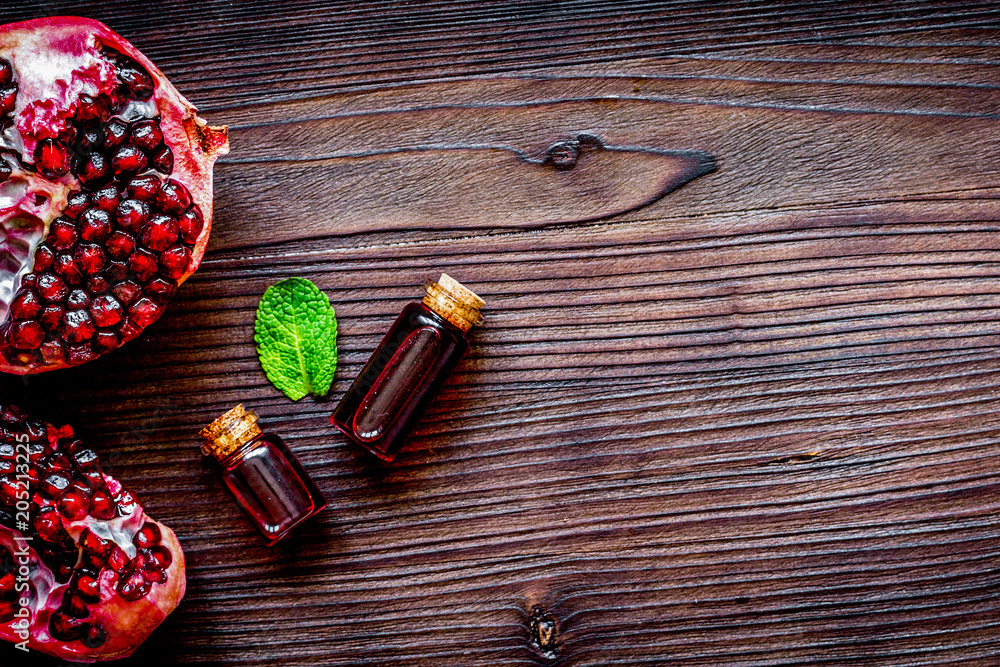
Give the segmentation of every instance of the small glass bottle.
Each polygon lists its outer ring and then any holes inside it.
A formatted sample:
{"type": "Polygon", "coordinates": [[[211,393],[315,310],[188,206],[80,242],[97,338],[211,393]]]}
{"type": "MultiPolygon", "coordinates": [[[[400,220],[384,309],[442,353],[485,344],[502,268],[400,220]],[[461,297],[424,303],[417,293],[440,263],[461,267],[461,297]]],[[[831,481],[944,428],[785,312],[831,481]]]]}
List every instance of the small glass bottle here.
{"type": "Polygon", "coordinates": [[[224,482],[243,511],[270,546],[282,539],[296,526],[326,507],[326,500],[294,455],[278,435],[261,433],[256,413],[238,405],[201,431],[203,454],[214,458],[219,464],[224,482]]]}
{"type": "Polygon", "coordinates": [[[442,274],[439,280],[425,285],[426,295],[421,302],[409,303],[402,311],[337,407],[331,419],[334,425],[352,440],[385,461],[393,460],[414,427],[468,348],[467,334],[472,327],[483,322],[480,309],[486,304],[480,297],[446,274],[442,274]]]}

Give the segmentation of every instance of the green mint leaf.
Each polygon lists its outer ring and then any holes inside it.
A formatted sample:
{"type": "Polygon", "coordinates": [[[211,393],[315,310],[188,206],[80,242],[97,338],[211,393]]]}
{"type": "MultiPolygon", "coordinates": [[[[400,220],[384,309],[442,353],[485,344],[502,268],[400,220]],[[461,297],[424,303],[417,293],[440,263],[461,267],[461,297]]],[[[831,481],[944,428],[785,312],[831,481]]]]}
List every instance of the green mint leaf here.
{"type": "Polygon", "coordinates": [[[258,308],[255,326],[255,341],[260,362],[267,377],[275,386],[293,400],[297,401],[310,393],[322,397],[329,392],[334,376],[337,360],[336,338],[337,328],[335,313],[327,296],[308,280],[300,278],[290,278],[268,287],[258,308]]]}

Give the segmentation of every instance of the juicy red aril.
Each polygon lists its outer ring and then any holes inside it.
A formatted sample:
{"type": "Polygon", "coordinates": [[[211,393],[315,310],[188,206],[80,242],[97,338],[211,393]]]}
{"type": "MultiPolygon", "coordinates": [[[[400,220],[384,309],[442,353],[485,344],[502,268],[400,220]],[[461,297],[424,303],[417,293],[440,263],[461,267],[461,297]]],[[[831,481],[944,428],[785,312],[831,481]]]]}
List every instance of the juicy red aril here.
{"type": "Polygon", "coordinates": [[[159,529],[155,524],[149,523],[145,523],[140,530],[136,532],[133,538],[133,544],[140,549],[146,549],[158,545],[162,537],[159,529]]]}
{"type": "Polygon", "coordinates": [[[45,330],[39,322],[33,321],[13,322],[8,332],[8,341],[15,349],[22,350],[33,350],[38,348],[45,340],[45,330]]]}
{"type": "Polygon", "coordinates": [[[129,144],[120,147],[112,160],[112,170],[118,178],[126,178],[140,171],[144,170],[147,166],[147,158],[141,149],[133,145],[129,144]]]}
{"type": "Polygon", "coordinates": [[[68,285],[73,286],[79,285],[83,280],[83,276],[79,269],[73,256],[67,253],[58,254],[53,267],[53,271],[68,285]]]}
{"type": "MultiPolygon", "coordinates": [[[[40,274],[48,270],[53,264],[55,257],[54,251],[47,244],[41,244],[36,251],[35,258],[34,271],[40,274]]],[[[24,284],[23,279],[22,280],[22,284],[24,284]]]]}
{"type": "Polygon", "coordinates": [[[123,304],[128,305],[132,303],[141,293],[141,287],[133,281],[127,281],[117,284],[112,288],[112,292],[123,304]]]}
{"type": "Polygon", "coordinates": [[[162,278],[155,278],[146,285],[147,294],[153,298],[153,300],[162,305],[166,303],[172,295],[175,289],[175,284],[162,278]]]}
{"type": "Polygon", "coordinates": [[[99,459],[96,453],[91,449],[82,447],[73,451],[71,455],[74,463],[80,470],[98,470],[99,463],[99,459]]]}
{"type": "Polygon", "coordinates": [[[190,195],[186,188],[175,180],[170,180],[163,184],[155,200],[162,210],[171,215],[177,216],[182,214],[190,207],[192,203],[190,195]]]}
{"type": "Polygon", "coordinates": [[[157,545],[149,548],[149,553],[150,563],[163,570],[167,569],[172,564],[172,557],[169,551],[161,545],[157,545]]]}
{"type": "Polygon", "coordinates": [[[13,68],[8,60],[0,58],[0,86],[6,86],[11,83],[13,76],[13,68]]]}
{"type": "Polygon", "coordinates": [[[57,472],[53,472],[45,477],[40,488],[41,492],[51,499],[57,499],[71,486],[71,480],[65,475],[57,472]]]}
{"type": "Polygon", "coordinates": [[[95,97],[84,94],[79,97],[80,102],[75,117],[79,121],[95,121],[102,122],[108,119],[109,113],[109,106],[106,98],[102,94],[95,97]]]}
{"type": "Polygon", "coordinates": [[[153,175],[144,175],[132,179],[128,185],[127,190],[129,197],[149,203],[154,202],[162,186],[162,183],[159,178],[153,175]]]}
{"type": "Polygon", "coordinates": [[[147,327],[159,318],[161,311],[161,306],[150,299],[146,298],[142,298],[131,305],[128,312],[131,319],[135,321],[140,327],[147,327]]]}
{"type": "Polygon", "coordinates": [[[108,179],[111,173],[110,166],[107,159],[100,153],[94,152],[83,156],[74,171],[79,180],[87,187],[92,189],[103,185],[108,179]]]}
{"type": "Polygon", "coordinates": [[[38,278],[36,288],[40,297],[47,302],[53,303],[62,301],[68,295],[68,289],[64,282],[58,277],[50,274],[44,274],[38,278]]]}
{"type": "Polygon", "coordinates": [[[99,331],[94,338],[94,343],[99,351],[103,353],[109,352],[120,346],[121,342],[119,338],[115,333],[108,331],[99,331]]]}
{"type": "MultiPolygon", "coordinates": [[[[107,557],[106,564],[108,568],[118,573],[123,572],[129,563],[130,560],[125,551],[116,544],[107,557]]],[[[162,547],[156,547],[164,550],[169,558],[171,554],[162,547]]]]}
{"type": "Polygon", "coordinates": [[[76,491],[70,490],[59,498],[57,505],[61,514],[67,519],[71,521],[82,520],[88,514],[90,507],[90,499],[86,496],[76,491]]]}
{"type": "Polygon", "coordinates": [[[146,247],[158,252],[162,252],[174,244],[179,237],[179,226],[177,220],[166,215],[155,215],[147,224],[143,230],[141,240],[146,247]]]}
{"type": "Polygon", "coordinates": [[[200,209],[197,205],[194,205],[179,217],[179,226],[182,240],[187,244],[195,245],[204,227],[204,219],[200,209]]]}
{"type": "Polygon", "coordinates": [[[139,199],[130,199],[132,198],[121,201],[116,210],[116,216],[118,225],[127,231],[133,232],[138,232],[146,223],[150,219],[151,211],[148,203],[139,199]]]}
{"type": "Polygon", "coordinates": [[[122,92],[128,97],[142,101],[149,99],[153,95],[154,84],[150,75],[135,61],[125,56],[119,56],[118,65],[115,72],[118,78],[122,83],[122,92]]]}
{"type": "Polygon", "coordinates": [[[64,594],[61,608],[65,613],[74,618],[82,619],[86,618],[90,615],[90,611],[85,601],[77,594],[71,590],[67,590],[64,594]]]}
{"type": "Polygon", "coordinates": [[[77,640],[82,636],[87,624],[83,621],[72,616],[62,611],[57,611],[51,616],[49,624],[49,630],[53,638],[58,640],[67,642],[77,640]]]}
{"type": "Polygon", "coordinates": [[[153,167],[158,171],[165,174],[169,174],[173,172],[174,156],[169,146],[163,145],[154,150],[150,156],[153,167]]]}
{"type": "Polygon", "coordinates": [[[190,248],[182,246],[176,246],[164,252],[161,256],[161,267],[163,274],[175,281],[179,279],[186,271],[189,265],[192,256],[190,248]]]}
{"type": "Polygon", "coordinates": [[[131,128],[130,134],[131,138],[131,143],[145,151],[151,151],[161,144],[163,140],[163,135],[157,122],[152,119],[145,119],[134,123],[131,128]]]}
{"type": "Polygon", "coordinates": [[[10,305],[10,312],[13,318],[17,320],[25,320],[34,318],[41,309],[42,305],[36,294],[30,290],[22,290],[10,305]]]}
{"type": "Polygon", "coordinates": [[[51,224],[47,240],[55,249],[66,249],[71,247],[77,242],[77,229],[75,224],[69,220],[60,218],[51,224]]]}
{"type": "Polygon", "coordinates": [[[128,261],[128,267],[140,280],[145,281],[149,280],[155,273],[158,267],[158,256],[146,250],[140,248],[133,252],[128,261]]]}
{"type": "Polygon", "coordinates": [[[61,336],[67,343],[81,343],[90,340],[97,332],[92,319],[88,312],[84,310],[74,310],[65,312],[62,319],[61,336]]]}
{"type": "Polygon", "coordinates": [[[32,524],[41,539],[47,542],[55,543],[60,542],[68,536],[62,524],[62,520],[56,508],[51,506],[40,508],[32,524]]]}
{"type": "Polygon", "coordinates": [[[69,172],[69,151],[66,146],[50,138],[42,141],[37,144],[34,155],[36,167],[47,177],[59,177],[69,172]]]}
{"type": "Polygon", "coordinates": [[[110,289],[110,284],[107,279],[101,275],[92,276],[88,279],[86,287],[87,291],[92,295],[102,294],[110,289]]]}
{"type": "Polygon", "coordinates": [[[121,199],[118,189],[113,184],[102,188],[94,192],[91,196],[91,203],[97,208],[108,213],[114,212],[121,199]]]}
{"type": "Polygon", "coordinates": [[[83,212],[78,221],[79,233],[81,239],[91,242],[101,242],[107,239],[112,230],[111,217],[108,211],[97,208],[89,208],[83,212]]]}
{"type": "Polygon", "coordinates": [[[38,320],[45,329],[49,331],[54,331],[61,323],[63,314],[65,309],[58,305],[52,305],[44,307],[39,315],[38,320]]]}
{"type": "Polygon", "coordinates": [[[114,259],[125,259],[131,254],[135,247],[135,239],[125,231],[118,230],[111,234],[106,243],[108,254],[114,259]]]}
{"type": "Polygon", "coordinates": [[[17,91],[17,87],[10,87],[6,88],[0,88],[0,116],[4,116],[13,111],[16,103],[17,91]]]}
{"type": "Polygon", "coordinates": [[[118,594],[124,599],[128,601],[136,601],[147,595],[152,585],[146,579],[143,573],[142,569],[129,567],[120,577],[117,587],[118,594]]]}
{"type": "Polygon", "coordinates": [[[104,520],[108,520],[114,518],[118,508],[108,492],[104,490],[100,490],[95,492],[91,500],[90,512],[96,518],[104,520]]]}
{"type": "Polygon", "coordinates": [[[66,300],[66,306],[68,310],[78,310],[86,308],[90,303],[90,297],[88,293],[81,289],[76,289],[71,291],[66,300]]]}
{"type": "Polygon", "coordinates": [[[104,147],[113,153],[114,151],[125,143],[129,133],[129,126],[121,120],[113,119],[106,124],[104,128],[104,147]]]}
{"type": "Polygon", "coordinates": [[[77,266],[85,275],[93,275],[98,273],[106,267],[107,263],[107,257],[101,246],[94,244],[86,244],[78,246],[74,258],[77,266]]]}
{"type": "Polygon", "coordinates": [[[123,310],[121,305],[112,295],[103,295],[94,299],[90,306],[90,311],[94,321],[98,326],[104,328],[113,326],[119,323],[123,316],[123,310]]]}
{"type": "Polygon", "coordinates": [[[117,505],[119,514],[123,516],[128,516],[132,514],[138,506],[134,498],[128,490],[122,489],[115,497],[114,499],[117,505]]]}
{"type": "Polygon", "coordinates": [[[107,637],[105,630],[99,626],[91,624],[86,627],[79,641],[89,648],[98,648],[106,643],[107,637]]]}
{"type": "Polygon", "coordinates": [[[80,132],[77,139],[77,150],[81,153],[87,153],[99,150],[102,147],[104,138],[103,133],[100,128],[96,127],[87,127],[80,132]]]}
{"type": "Polygon", "coordinates": [[[90,204],[89,195],[84,192],[75,192],[68,196],[68,202],[66,207],[63,211],[63,216],[72,220],[76,220],[79,216],[90,204]]]}
{"type": "Polygon", "coordinates": [[[77,570],[74,575],[71,584],[72,589],[86,602],[93,604],[99,602],[100,598],[100,588],[97,574],[91,571],[83,570],[77,570]]]}

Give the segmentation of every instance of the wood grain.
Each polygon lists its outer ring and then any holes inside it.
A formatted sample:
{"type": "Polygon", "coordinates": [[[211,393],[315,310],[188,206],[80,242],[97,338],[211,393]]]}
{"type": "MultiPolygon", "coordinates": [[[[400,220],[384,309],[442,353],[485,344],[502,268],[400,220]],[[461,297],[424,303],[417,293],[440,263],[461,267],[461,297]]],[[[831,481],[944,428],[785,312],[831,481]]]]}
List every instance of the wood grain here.
{"type": "MultiPolygon", "coordinates": [[[[310,665],[711,665],[995,665],[1000,663],[1000,473],[1000,317],[1000,86],[1000,8],[985,2],[800,3],[700,2],[330,3],[171,3],[151,13],[121,2],[21,5],[4,15],[11,20],[67,11],[105,20],[145,51],[214,123],[230,123],[233,152],[216,168],[218,217],[206,260],[161,321],[128,347],[83,368],[0,384],[50,420],[69,420],[99,448],[111,471],[139,492],[151,514],[176,528],[188,556],[189,596],[129,664],[310,665]],[[489,304],[471,352],[396,464],[384,466],[348,446],[329,424],[331,410],[399,309],[441,270],[468,282],[489,304]],[[197,452],[197,429],[237,400],[254,407],[300,456],[330,500],[330,509],[283,546],[263,548],[197,452]],[[252,346],[253,314],[265,287],[288,275],[308,277],[330,294],[340,321],[340,368],[329,400],[290,403],[265,381],[252,346]],[[570,171],[545,162],[551,147],[583,135],[628,151],[596,151],[570,171]],[[679,158],[711,154],[717,169],[670,192],[679,158]]],[[[2,664],[56,664],[1,648],[2,664]]]]}

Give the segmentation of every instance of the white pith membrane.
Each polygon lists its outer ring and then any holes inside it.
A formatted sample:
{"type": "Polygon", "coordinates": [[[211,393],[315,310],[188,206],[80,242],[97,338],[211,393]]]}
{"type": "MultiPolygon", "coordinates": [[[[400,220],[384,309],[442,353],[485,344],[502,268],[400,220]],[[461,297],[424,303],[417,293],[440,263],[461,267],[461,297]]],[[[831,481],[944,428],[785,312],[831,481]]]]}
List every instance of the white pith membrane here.
{"type": "Polygon", "coordinates": [[[184,558],[173,532],[148,518],[142,508],[117,480],[101,472],[96,456],[66,427],[58,428],[28,420],[15,409],[0,405],[0,610],[0,639],[20,642],[18,613],[26,608],[28,647],[68,659],[87,662],[124,657],[132,652],[179,602],[185,590],[184,558]],[[11,506],[11,484],[15,442],[26,433],[34,433],[30,457],[39,479],[28,484],[32,488],[29,526],[18,525],[17,506],[11,506]],[[90,513],[98,511],[88,504],[87,515],[67,517],[60,500],[68,494],[79,494],[78,487],[89,473],[90,486],[113,499],[113,510],[102,519],[90,513]],[[74,482],[56,499],[45,487],[55,474],[74,482]],[[10,593],[21,566],[27,567],[29,582],[26,591],[10,593]],[[47,528],[38,517],[44,512],[51,516],[51,508],[57,508],[60,528],[47,528]],[[78,584],[77,575],[89,575],[96,582],[90,590],[78,584]],[[74,600],[87,602],[83,615],[73,615],[74,600]],[[164,552],[169,556],[167,566],[157,566],[153,554],[162,560],[164,552]],[[87,600],[81,590],[97,591],[99,598],[87,600]],[[127,586],[138,578],[140,590],[127,586]]]}
{"type": "MultiPolygon", "coordinates": [[[[204,222],[201,208],[190,200],[192,184],[174,170],[166,123],[162,126],[159,85],[143,67],[93,35],[52,48],[51,38],[42,31],[19,40],[14,48],[0,48],[0,58],[10,63],[18,96],[12,113],[0,118],[0,170],[11,173],[0,185],[0,366],[11,372],[33,372],[84,363],[131,340],[162,314],[165,304],[195,264],[192,257],[204,222]],[[105,186],[115,186],[120,200],[139,201],[143,195],[132,195],[130,180],[154,175],[161,193],[173,186],[178,194],[170,203],[162,204],[155,193],[142,202],[149,212],[136,229],[123,229],[114,209],[104,211],[111,223],[103,237],[85,239],[79,211],[72,219],[64,216],[73,193],[94,192],[105,186]],[[84,132],[96,127],[105,142],[110,122],[119,121],[130,128],[145,118],[154,121],[162,135],[157,147],[141,150],[145,167],[120,173],[110,168],[118,146],[83,146],[84,132]],[[35,150],[45,141],[55,140],[68,153],[66,173],[42,173],[35,150]],[[142,70],[150,82],[151,97],[134,97],[119,75],[122,63],[142,70]],[[49,259],[47,282],[56,276],[59,284],[46,297],[29,281],[46,276],[37,266],[37,252],[47,240],[47,252],[58,258],[55,267],[49,259]],[[82,163],[93,153],[103,154],[110,176],[84,183],[82,163]],[[53,222],[76,227],[76,240],[69,247],[53,248],[53,222]],[[107,114],[95,121],[80,117],[88,97],[107,105],[107,114]],[[26,292],[40,307],[32,315],[11,305],[26,292]],[[120,242],[113,250],[105,244],[114,233],[120,242]],[[165,150],[168,157],[158,162],[154,155],[165,150]]],[[[124,144],[137,144],[128,134],[124,144]]]]}

